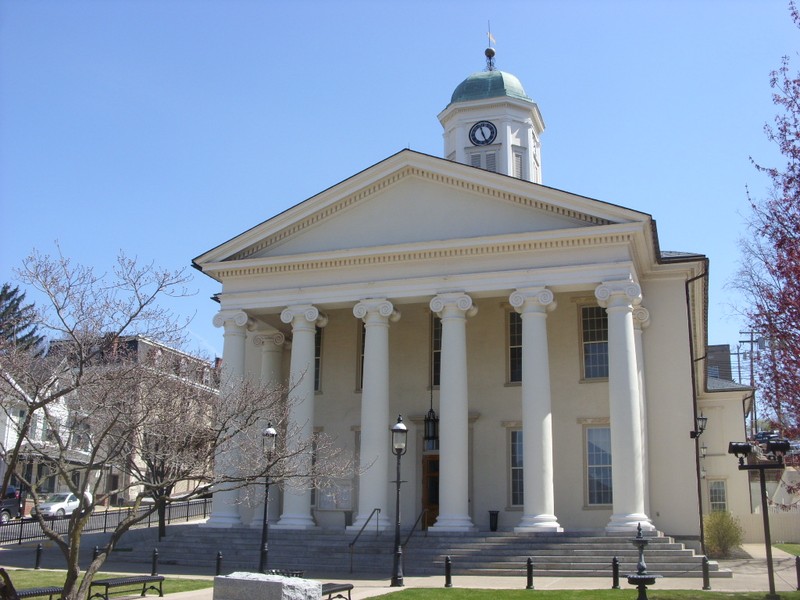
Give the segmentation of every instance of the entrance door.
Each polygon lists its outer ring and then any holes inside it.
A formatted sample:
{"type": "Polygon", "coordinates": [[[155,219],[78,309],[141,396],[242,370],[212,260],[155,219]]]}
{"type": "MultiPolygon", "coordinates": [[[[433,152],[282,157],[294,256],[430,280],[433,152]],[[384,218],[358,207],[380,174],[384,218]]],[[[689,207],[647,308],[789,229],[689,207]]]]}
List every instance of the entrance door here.
{"type": "Polygon", "coordinates": [[[423,456],[422,475],[422,508],[427,510],[423,523],[424,529],[434,524],[439,514],[439,454],[429,454],[423,456]]]}

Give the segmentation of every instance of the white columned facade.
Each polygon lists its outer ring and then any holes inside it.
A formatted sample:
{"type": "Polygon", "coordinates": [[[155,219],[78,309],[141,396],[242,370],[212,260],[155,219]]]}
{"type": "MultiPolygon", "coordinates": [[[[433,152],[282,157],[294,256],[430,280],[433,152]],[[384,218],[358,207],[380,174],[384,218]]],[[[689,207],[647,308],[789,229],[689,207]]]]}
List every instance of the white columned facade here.
{"type": "MultiPolygon", "coordinates": [[[[313,305],[299,305],[286,308],[281,314],[281,321],[292,325],[292,337],[289,391],[290,404],[289,411],[289,430],[298,436],[297,444],[309,444],[308,456],[302,458],[307,461],[310,468],[311,456],[310,440],[313,436],[315,379],[315,344],[316,326],[325,326],[326,320],[313,305]]],[[[283,502],[283,513],[274,527],[288,529],[306,529],[316,527],[311,511],[311,495],[310,482],[302,481],[294,485],[288,484],[284,487],[283,502]]]]}
{"type": "Polygon", "coordinates": [[[441,318],[442,328],[440,386],[440,468],[439,491],[439,515],[436,522],[431,528],[435,531],[470,531],[475,529],[469,514],[469,428],[467,370],[466,317],[474,315],[477,311],[468,295],[459,292],[440,294],[431,300],[429,308],[441,318]]]}
{"type": "Polygon", "coordinates": [[[641,427],[642,459],[642,470],[644,478],[644,507],[646,515],[650,513],[649,459],[648,454],[649,443],[648,441],[647,410],[644,369],[643,330],[649,326],[650,322],[649,310],[641,306],[637,306],[633,311],[633,318],[636,354],[638,382],[639,388],[639,400],[641,427]]]}
{"type": "Polygon", "coordinates": [[[389,321],[396,322],[401,316],[387,299],[367,299],[357,303],[353,310],[354,317],[364,320],[365,328],[364,357],[362,377],[361,410],[360,463],[364,470],[359,479],[358,512],[351,528],[361,530],[374,509],[380,509],[380,514],[370,524],[376,523],[378,528],[387,529],[391,523],[388,513],[388,495],[390,440],[389,428],[392,424],[389,413],[389,321]]]}
{"type": "Polygon", "coordinates": [[[613,514],[606,528],[608,532],[635,531],[640,523],[643,530],[654,530],[653,526],[645,512],[644,499],[644,482],[640,407],[639,376],[637,365],[633,319],[633,309],[641,300],[641,287],[632,281],[604,282],[594,292],[601,306],[605,307],[608,315],[609,394],[612,467],[613,514]]]}
{"type": "Polygon", "coordinates": [[[522,374],[523,472],[524,512],[515,532],[559,532],[563,531],[555,515],[554,489],[552,421],[548,342],[546,324],[547,312],[556,307],[552,291],[539,287],[518,290],[511,294],[510,302],[522,318],[522,374]]]}
{"type": "MultiPolygon", "coordinates": [[[[214,327],[224,327],[223,340],[223,361],[220,386],[220,392],[223,396],[236,386],[241,384],[245,374],[246,329],[250,322],[248,315],[243,311],[223,311],[216,314],[213,320],[214,327]]],[[[214,499],[212,513],[206,525],[213,527],[232,527],[241,525],[238,502],[238,490],[227,490],[223,488],[214,491],[214,499]]],[[[235,446],[230,447],[221,447],[217,450],[214,467],[215,474],[232,471],[228,466],[236,463],[238,455],[235,446]]]]}
{"type": "MultiPolygon", "coordinates": [[[[261,350],[260,383],[264,386],[280,386],[282,363],[282,357],[285,340],[284,334],[276,330],[260,331],[253,337],[253,345],[261,350]]],[[[264,496],[262,492],[263,484],[259,483],[254,486],[253,496],[255,500],[250,526],[254,528],[261,528],[263,524],[263,512],[264,496]]],[[[278,516],[280,502],[275,501],[275,495],[270,503],[268,519],[272,522],[278,516]]],[[[277,488],[270,493],[276,494],[277,488]]]]}

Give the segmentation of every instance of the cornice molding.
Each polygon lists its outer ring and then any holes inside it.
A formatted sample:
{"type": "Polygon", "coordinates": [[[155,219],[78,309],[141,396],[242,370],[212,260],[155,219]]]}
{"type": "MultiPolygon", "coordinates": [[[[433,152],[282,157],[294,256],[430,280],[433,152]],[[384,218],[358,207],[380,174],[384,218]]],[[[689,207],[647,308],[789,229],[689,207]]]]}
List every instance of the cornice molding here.
{"type": "MultiPolygon", "coordinates": [[[[383,266],[454,259],[471,259],[523,253],[588,248],[612,245],[627,245],[635,242],[636,232],[629,227],[622,226],[613,231],[595,232],[580,230],[569,230],[573,235],[562,237],[539,237],[531,240],[529,234],[505,236],[501,239],[493,238],[458,240],[424,245],[420,244],[361,249],[312,254],[250,259],[234,262],[227,261],[206,265],[205,270],[219,279],[294,273],[305,271],[352,268],[371,266],[383,266]]],[[[563,230],[555,232],[544,232],[545,236],[550,233],[563,234],[563,230]]]]}

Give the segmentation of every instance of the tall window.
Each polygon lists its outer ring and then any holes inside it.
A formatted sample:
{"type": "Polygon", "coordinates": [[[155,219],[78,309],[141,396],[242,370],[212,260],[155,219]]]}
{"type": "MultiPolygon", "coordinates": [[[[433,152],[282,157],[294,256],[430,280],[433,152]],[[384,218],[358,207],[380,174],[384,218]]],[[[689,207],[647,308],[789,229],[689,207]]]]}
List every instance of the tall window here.
{"type": "Polygon", "coordinates": [[[508,337],[509,343],[509,352],[508,361],[509,369],[508,382],[522,382],[522,319],[519,313],[513,311],[509,313],[509,333],[508,337]]]}
{"type": "Polygon", "coordinates": [[[432,333],[431,338],[431,378],[432,386],[439,386],[440,382],[441,360],[442,330],[442,320],[437,316],[432,314],[432,320],[431,329],[432,333]]]}
{"type": "Polygon", "coordinates": [[[604,308],[597,306],[583,306],[581,310],[583,366],[583,379],[608,378],[608,321],[607,314],[604,308]]]}
{"type": "Polygon", "coordinates": [[[314,387],[315,391],[321,391],[321,360],[322,338],[322,328],[317,327],[315,330],[315,356],[314,387]]]}
{"type": "Polygon", "coordinates": [[[520,506],[524,505],[523,470],[523,430],[510,430],[510,463],[511,505],[516,506],[520,506]]]}
{"type": "Polygon", "coordinates": [[[587,498],[588,505],[611,505],[613,500],[612,491],[612,464],[610,432],[610,427],[586,427],[586,434],[587,498]]]}
{"type": "Polygon", "coordinates": [[[708,485],[710,510],[713,512],[727,510],[727,503],[726,482],[723,480],[709,480],[708,485]]]}

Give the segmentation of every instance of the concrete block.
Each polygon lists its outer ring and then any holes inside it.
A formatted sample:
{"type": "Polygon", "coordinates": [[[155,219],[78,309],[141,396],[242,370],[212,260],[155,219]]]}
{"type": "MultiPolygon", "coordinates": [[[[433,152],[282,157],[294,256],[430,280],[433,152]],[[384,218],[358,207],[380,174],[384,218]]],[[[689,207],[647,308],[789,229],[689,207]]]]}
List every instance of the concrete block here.
{"type": "Polygon", "coordinates": [[[236,572],[226,576],[217,576],[214,580],[214,600],[321,600],[321,582],[299,578],[292,578],[258,573],[236,572]]]}

